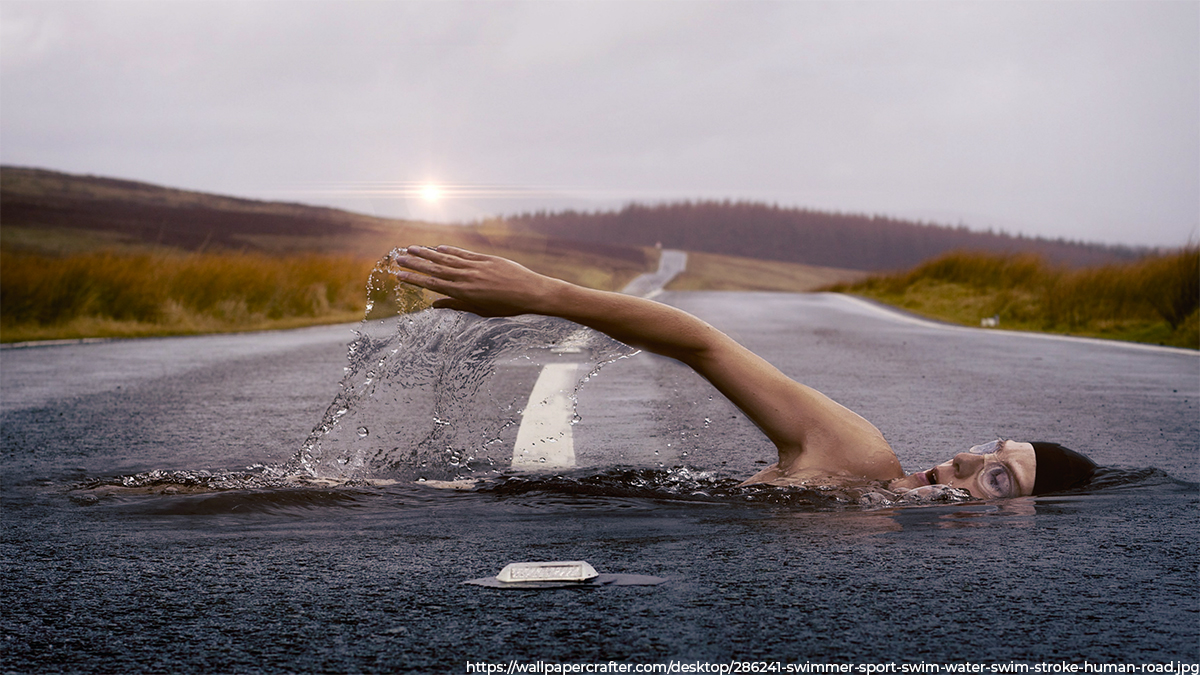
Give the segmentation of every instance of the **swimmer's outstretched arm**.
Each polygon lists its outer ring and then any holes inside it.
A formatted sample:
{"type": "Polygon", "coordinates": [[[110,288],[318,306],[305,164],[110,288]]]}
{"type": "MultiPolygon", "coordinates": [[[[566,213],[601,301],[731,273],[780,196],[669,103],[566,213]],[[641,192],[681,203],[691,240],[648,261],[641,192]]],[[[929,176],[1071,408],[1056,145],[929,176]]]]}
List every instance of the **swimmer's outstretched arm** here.
{"type": "Polygon", "coordinates": [[[398,279],[449,296],[434,303],[435,307],[459,309],[486,316],[509,316],[528,313],[560,317],[595,329],[631,346],[678,359],[704,377],[749,417],[778,448],[779,470],[785,473],[816,467],[881,479],[903,476],[894,454],[878,430],[866,420],[817,391],[787,377],[775,367],[707,323],[677,308],[634,296],[589,289],[533,272],[511,260],[442,245],[436,248],[409,247],[395,261],[408,270],[397,273],[398,279]]]}

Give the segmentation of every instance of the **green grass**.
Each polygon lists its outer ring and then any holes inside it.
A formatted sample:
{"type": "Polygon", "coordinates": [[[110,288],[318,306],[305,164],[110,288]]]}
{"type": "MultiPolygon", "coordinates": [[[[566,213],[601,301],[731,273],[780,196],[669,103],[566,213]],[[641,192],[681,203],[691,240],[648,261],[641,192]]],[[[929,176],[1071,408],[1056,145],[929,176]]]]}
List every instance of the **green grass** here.
{"type": "Polygon", "coordinates": [[[1191,246],[1172,253],[1147,257],[1135,262],[1072,270],[1050,265],[1036,256],[957,252],[938,257],[907,272],[875,276],[856,284],[840,284],[827,289],[865,296],[932,318],[965,325],[980,326],[982,318],[998,317],[999,328],[1069,334],[1200,349],[1200,247],[1191,246]]]}

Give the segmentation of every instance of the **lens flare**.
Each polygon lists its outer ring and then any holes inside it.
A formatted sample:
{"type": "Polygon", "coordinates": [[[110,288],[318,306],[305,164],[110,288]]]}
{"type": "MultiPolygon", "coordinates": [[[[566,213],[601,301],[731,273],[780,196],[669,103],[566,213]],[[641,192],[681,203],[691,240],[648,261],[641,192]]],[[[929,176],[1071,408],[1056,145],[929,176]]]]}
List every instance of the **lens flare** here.
{"type": "Polygon", "coordinates": [[[434,184],[426,184],[420,187],[420,195],[425,201],[432,202],[437,202],[442,198],[443,192],[441,188],[434,184]]]}
{"type": "Polygon", "coordinates": [[[561,198],[581,195],[606,196],[607,192],[580,188],[467,183],[401,182],[375,181],[377,182],[364,182],[325,183],[285,189],[286,193],[293,195],[299,194],[311,196],[343,197],[412,198],[433,202],[442,202],[485,199],[561,198]]]}

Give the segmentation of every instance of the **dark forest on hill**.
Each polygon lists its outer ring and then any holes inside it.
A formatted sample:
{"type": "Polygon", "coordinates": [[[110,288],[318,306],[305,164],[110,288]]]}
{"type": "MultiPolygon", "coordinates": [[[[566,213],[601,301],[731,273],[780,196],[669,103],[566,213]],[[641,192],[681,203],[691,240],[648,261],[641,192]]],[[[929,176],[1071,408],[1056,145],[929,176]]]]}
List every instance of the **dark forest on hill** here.
{"type": "Polygon", "coordinates": [[[948,251],[1027,252],[1037,253],[1052,262],[1077,267],[1136,259],[1146,250],[973,231],[964,226],[948,227],[877,216],[845,214],[774,206],[760,203],[700,201],[659,205],[630,205],[618,211],[590,213],[572,211],[531,213],[507,217],[502,220],[515,228],[532,230],[552,237],[613,244],[651,246],[660,243],[665,247],[832,267],[874,271],[908,268],[948,251]]]}

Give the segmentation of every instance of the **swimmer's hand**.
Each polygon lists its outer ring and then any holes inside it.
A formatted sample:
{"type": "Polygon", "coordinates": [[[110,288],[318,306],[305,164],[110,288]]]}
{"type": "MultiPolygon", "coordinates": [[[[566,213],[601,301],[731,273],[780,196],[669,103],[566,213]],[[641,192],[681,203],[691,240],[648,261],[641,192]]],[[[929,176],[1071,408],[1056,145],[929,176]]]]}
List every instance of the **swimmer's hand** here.
{"type": "Polygon", "coordinates": [[[565,282],[538,274],[510,260],[496,256],[482,254],[450,246],[427,247],[409,246],[393,259],[400,266],[407,269],[395,274],[399,280],[448,296],[434,302],[434,307],[462,310],[489,317],[546,312],[550,299],[565,282]]]}

